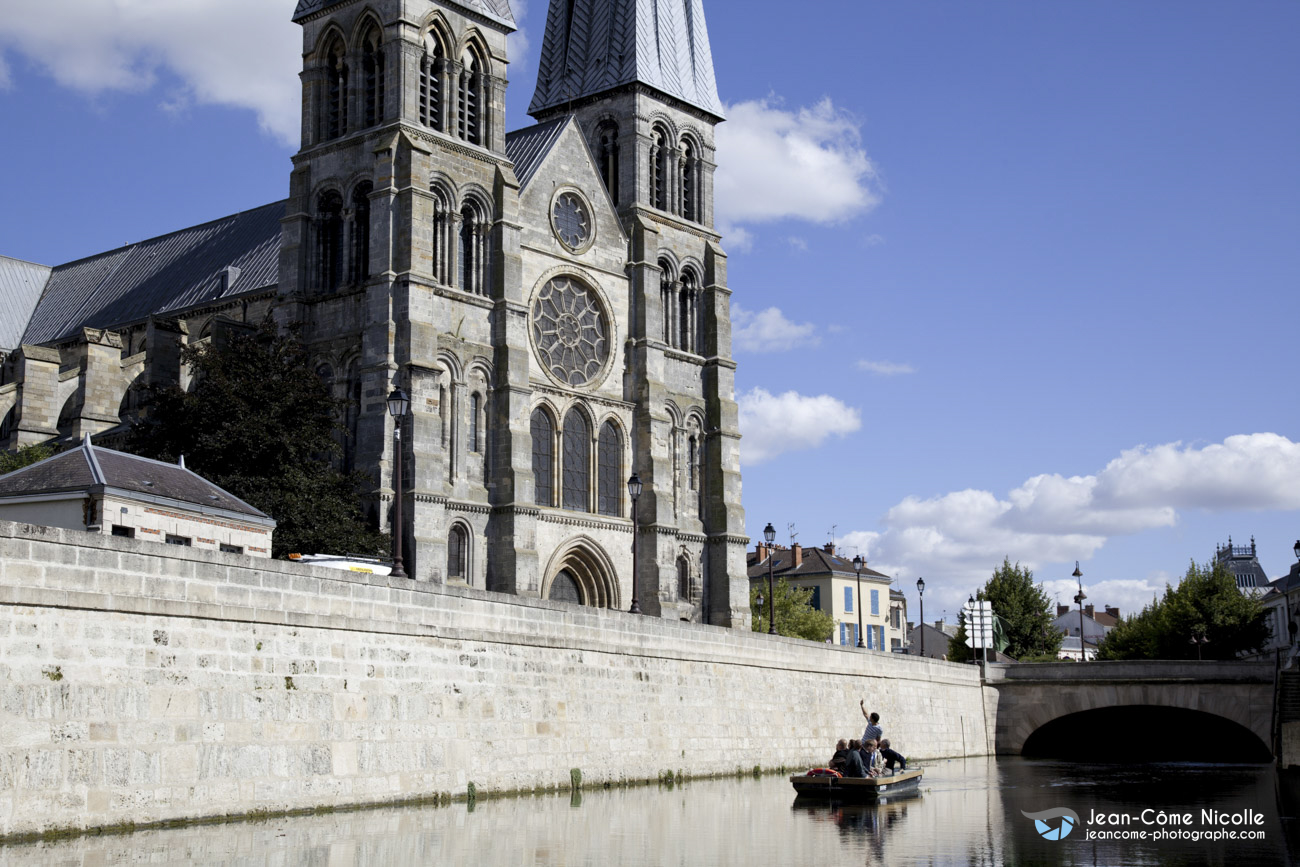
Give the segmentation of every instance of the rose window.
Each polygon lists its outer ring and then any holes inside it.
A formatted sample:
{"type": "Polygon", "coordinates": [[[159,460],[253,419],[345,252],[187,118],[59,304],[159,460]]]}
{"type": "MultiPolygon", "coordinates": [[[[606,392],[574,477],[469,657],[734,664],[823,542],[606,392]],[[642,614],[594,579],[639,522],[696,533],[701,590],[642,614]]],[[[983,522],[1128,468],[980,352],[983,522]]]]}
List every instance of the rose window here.
{"type": "Polygon", "coordinates": [[[531,311],[531,327],[538,356],[551,375],[570,386],[586,385],[598,377],[610,355],[610,328],[608,318],[595,291],[572,277],[560,276],[548,282],[534,300],[531,311]]]}
{"type": "Polygon", "coordinates": [[[555,232],[563,244],[571,250],[576,250],[584,246],[591,237],[591,221],[589,211],[583,199],[573,192],[565,192],[556,199],[553,211],[553,217],[555,232]]]}

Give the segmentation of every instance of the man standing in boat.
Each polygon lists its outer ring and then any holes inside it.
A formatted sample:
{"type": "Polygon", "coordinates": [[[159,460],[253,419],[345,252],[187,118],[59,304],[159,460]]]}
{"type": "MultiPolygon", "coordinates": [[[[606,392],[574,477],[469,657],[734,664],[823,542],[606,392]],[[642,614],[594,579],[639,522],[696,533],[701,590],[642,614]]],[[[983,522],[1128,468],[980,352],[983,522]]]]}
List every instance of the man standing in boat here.
{"type": "Polygon", "coordinates": [[[860,708],[867,723],[861,741],[873,740],[879,742],[883,736],[883,731],[879,724],[879,714],[874,712],[868,712],[865,706],[865,700],[860,700],[860,708]]]}

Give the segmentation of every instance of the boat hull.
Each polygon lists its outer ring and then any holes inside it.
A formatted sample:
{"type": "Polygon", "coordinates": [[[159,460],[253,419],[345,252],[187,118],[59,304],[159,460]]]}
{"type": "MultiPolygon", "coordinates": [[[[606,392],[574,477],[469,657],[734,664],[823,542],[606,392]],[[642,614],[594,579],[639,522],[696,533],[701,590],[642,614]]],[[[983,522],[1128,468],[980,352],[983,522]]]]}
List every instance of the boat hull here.
{"type": "Polygon", "coordinates": [[[869,778],[794,775],[789,778],[791,783],[799,797],[828,800],[868,802],[914,793],[918,790],[923,773],[919,768],[894,775],[869,778]]]}

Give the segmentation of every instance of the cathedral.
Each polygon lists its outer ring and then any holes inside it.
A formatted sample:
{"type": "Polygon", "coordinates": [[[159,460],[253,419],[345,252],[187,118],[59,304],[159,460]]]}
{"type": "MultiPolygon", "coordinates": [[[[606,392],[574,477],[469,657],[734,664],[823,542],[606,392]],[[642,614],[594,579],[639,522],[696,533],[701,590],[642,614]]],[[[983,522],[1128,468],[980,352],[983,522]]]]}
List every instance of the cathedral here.
{"type": "Polygon", "coordinates": [[[411,578],[626,611],[635,599],[647,615],[748,629],[749,611],[726,257],[713,226],[714,126],[723,120],[701,0],[550,0],[529,126],[506,132],[507,36],[516,28],[508,0],[300,0],[293,18],[303,28],[302,135],[285,200],[54,268],[0,257],[0,447],[55,440],[113,442],[148,387],[188,381],[180,349],[268,319],[297,330],[324,380],[344,403],[345,464],[371,477],[370,512],[379,525],[401,532],[411,578]],[[397,386],[410,394],[411,410],[396,428],[384,399],[397,386]],[[634,521],[627,481],[633,473],[643,483],[634,521]],[[398,489],[403,496],[402,527],[391,528],[398,489]],[[400,447],[401,485],[392,476],[400,447]]]}

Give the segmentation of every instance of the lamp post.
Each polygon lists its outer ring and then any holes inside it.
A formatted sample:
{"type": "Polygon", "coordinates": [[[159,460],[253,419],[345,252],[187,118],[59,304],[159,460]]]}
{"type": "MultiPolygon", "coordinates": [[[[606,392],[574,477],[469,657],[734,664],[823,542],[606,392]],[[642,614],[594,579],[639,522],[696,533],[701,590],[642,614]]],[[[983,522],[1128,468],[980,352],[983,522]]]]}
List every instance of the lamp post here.
{"type": "Polygon", "coordinates": [[[1202,660],[1202,646],[1208,643],[1208,638],[1202,635],[1196,634],[1189,641],[1189,643],[1196,645],[1198,656],[1198,662],[1202,660]]]}
{"type": "Polygon", "coordinates": [[[394,473],[395,511],[393,529],[393,564],[391,575],[395,577],[407,577],[403,569],[402,548],[403,525],[402,516],[402,454],[401,431],[402,421],[409,409],[409,396],[399,387],[395,387],[386,399],[389,413],[394,419],[394,473]]]}
{"type": "Polygon", "coordinates": [[[777,533],[769,521],[762,533],[767,544],[769,568],[769,589],[768,594],[769,600],[769,627],[768,634],[775,635],[774,612],[773,558],[772,547],[777,533]]]}
{"type": "Polygon", "coordinates": [[[1076,580],[1078,584],[1078,592],[1074,600],[1079,607],[1080,633],[1080,642],[1081,662],[1086,661],[1086,647],[1084,631],[1084,617],[1083,602],[1087,598],[1082,589],[1081,582],[1082,573],[1079,567],[1078,561],[1076,561],[1076,567],[1072,575],[1076,580]]]}
{"type": "Polygon", "coordinates": [[[640,614],[641,610],[639,605],[638,588],[638,522],[637,503],[642,490],[642,484],[638,474],[634,472],[627,482],[627,489],[632,502],[632,523],[633,527],[632,554],[633,565],[632,580],[632,600],[629,613],[640,614]]]}
{"type": "Polygon", "coordinates": [[[924,640],[924,633],[925,623],[923,603],[923,594],[925,587],[925,583],[923,577],[919,577],[916,583],[919,598],[920,610],[920,655],[925,657],[924,640]]]}
{"type": "Polygon", "coordinates": [[[864,558],[859,554],[854,557],[853,564],[856,571],[857,581],[856,602],[858,617],[858,632],[856,645],[859,649],[864,647],[862,635],[863,630],[862,617],[861,572],[865,563],[864,558]]]}

